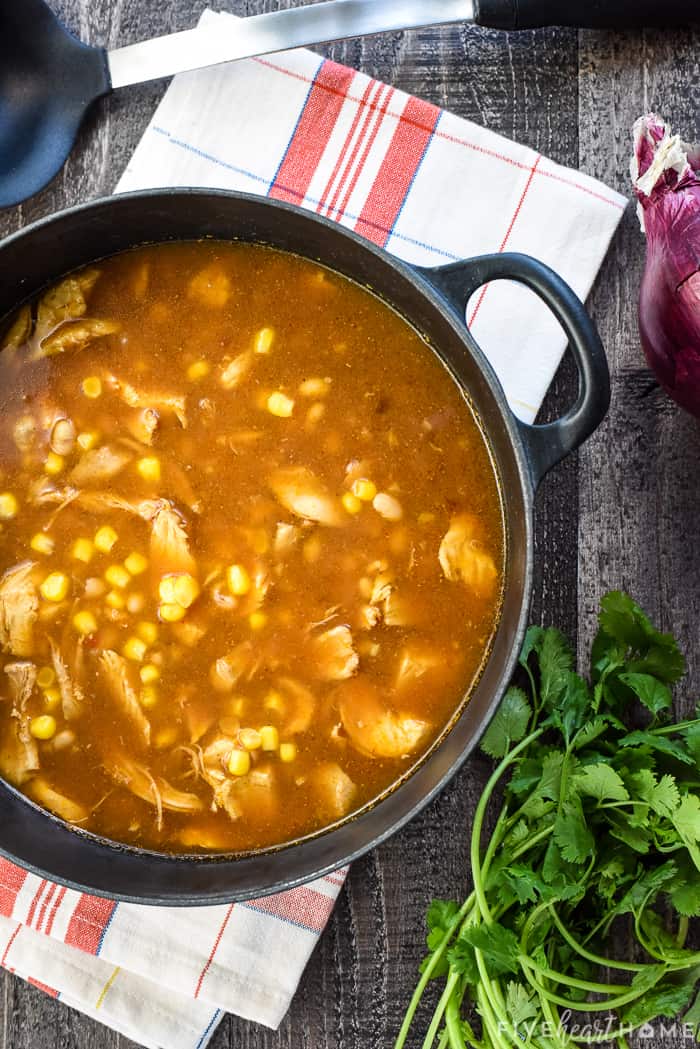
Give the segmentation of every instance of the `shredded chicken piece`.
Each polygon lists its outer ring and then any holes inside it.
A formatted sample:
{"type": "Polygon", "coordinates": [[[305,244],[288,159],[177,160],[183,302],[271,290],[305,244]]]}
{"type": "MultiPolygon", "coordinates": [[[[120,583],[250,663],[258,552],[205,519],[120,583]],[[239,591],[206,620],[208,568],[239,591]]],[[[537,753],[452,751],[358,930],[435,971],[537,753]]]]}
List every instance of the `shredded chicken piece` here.
{"type": "Polygon", "coordinates": [[[119,331],[121,327],[115,322],[97,318],[85,318],[80,320],[63,322],[40,342],[32,353],[30,359],[35,361],[69,351],[83,349],[90,345],[94,340],[119,331]]]}
{"type": "Polygon", "coordinates": [[[276,818],[279,806],[279,797],[276,788],[274,772],[270,766],[254,768],[246,777],[226,778],[214,793],[214,802],[217,808],[222,808],[233,822],[243,818],[250,821],[269,820],[276,818]]]}
{"type": "Polygon", "coordinates": [[[289,703],[289,713],[285,721],[284,728],[285,735],[295,735],[307,731],[311,724],[316,707],[316,699],[313,693],[303,684],[295,679],[288,677],[280,677],[275,683],[280,692],[286,697],[289,703]]]}
{"type": "Polygon", "coordinates": [[[171,505],[163,505],[156,513],[152,521],[150,544],[151,561],[155,573],[159,576],[171,573],[186,572],[195,573],[197,569],[196,562],[190,552],[187,534],[178,514],[171,505]]]}
{"type": "Polygon", "coordinates": [[[141,518],[146,521],[152,521],[161,510],[168,507],[168,503],[164,499],[130,500],[109,492],[93,491],[75,492],[74,498],[80,507],[91,513],[101,513],[114,510],[120,510],[141,518]]]}
{"type": "Polygon", "coordinates": [[[249,640],[240,643],[227,655],[216,660],[211,669],[210,676],[213,685],[218,691],[223,692],[231,691],[244,676],[249,680],[254,674],[259,664],[253,645],[249,640]]]}
{"type": "Polygon", "coordinates": [[[86,821],[91,813],[84,805],[71,799],[59,792],[43,777],[35,777],[32,782],[27,792],[32,799],[65,821],[71,823],[78,823],[86,821]]]}
{"type": "Polygon", "coordinates": [[[34,563],[28,562],[9,569],[0,580],[0,643],[5,650],[19,657],[29,657],[33,651],[33,628],[38,616],[39,599],[36,586],[32,578],[34,563]]]}
{"type": "Polygon", "coordinates": [[[379,608],[373,605],[367,604],[360,607],[357,612],[356,617],[356,625],[358,629],[369,631],[376,627],[381,620],[381,612],[379,608]]]}
{"type": "Polygon", "coordinates": [[[189,743],[198,743],[211,728],[216,720],[216,713],[209,696],[192,696],[184,694],[177,700],[183,711],[184,722],[187,728],[189,743]]]}
{"type": "Polygon", "coordinates": [[[445,667],[445,657],[444,653],[426,643],[411,642],[403,648],[395,681],[395,687],[397,691],[420,682],[426,675],[443,671],[445,667]]]}
{"type": "Polygon", "coordinates": [[[405,757],[417,749],[430,727],[428,723],[405,712],[396,712],[386,707],[377,691],[366,678],[357,677],[339,686],[337,693],[339,710],[343,726],[354,747],[363,754],[374,758],[397,759],[405,757]]]}
{"type": "Polygon", "coordinates": [[[124,448],[105,444],[84,453],[69,475],[70,483],[78,487],[95,486],[102,485],[120,473],[133,457],[131,452],[124,448]]]}
{"type": "Polygon", "coordinates": [[[86,297],[92,289],[100,275],[100,270],[93,268],[89,268],[65,278],[44,293],[38,303],[35,336],[39,342],[63,321],[81,318],[87,310],[86,297]]]}
{"type": "Polygon", "coordinates": [[[383,606],[390,597],[394,589],[393,582],[393,577],[389,572],[381,571],[376,576],[373,583],[372,590],[369,600],[372,605],[379,606],[383,606]]]}
{"type": "Polygon", "coordinates": [[[187,291],[188,297],[208,308],[222,308],[231,296],[231,282],[228,275],[219,263],[212,262],[192,277],[188,285],[187,291]]]}
{"type": "Polygon", "coordinates": [[[135,440],[144,445],[151,446],[160,422],[158,411],[152,407],[146,407],[141,409],[137,409],[132,413],[126,416],[124,421],[128,431],[135,440]]]}
{"type": "Polygon", "coordinates": [[[387,626],[404,627],[404,628],[417,626],[421,618],[419,605],[417,599],[402,591],[392,589],[384,602],[384,621],[387,626]]]}
{"type": "Polygon", "coordinates": [[[333,819],[340,819],[350,811],[356,792],[356,785],[337,763],[329,762],[316,767],[312,772],[311,779],[323,808],[333,819]]]}
{"type": "Polygon", "coordinates": [[[12,717],[5,722],[0,733],[0,773],[11,783],[20,786],[33,776],[40,768],[39,754],[36,742],[29,732],[29,718],[26,708],[34,687],[36,678],[36,667],[30,662],[19,662],[5,666],[5,671],[9,679],[9,686],[13,704],[12,717]]]}
{"type": "Polygon", "coordinates": [[[282,560],[291,554],[302,535],[299,526],[284,522],[278,522],[276,528],[273,544],[273,551],[276,558],[282,560]]]}
{"type": "Polygon", "coordinates": [[[311,471],[304,467],[290,467],[279,469],[273,472],[268,481],[269,486],[277,499],[285,508],[298,517],[314,521],[330,527],[340,527],[348,523],[349,518],[345,513],[339,499],[331,494],[324,485],[311,471]]]}
{"type": "Polygon", "coordinates": [[[125,659],[114,651],[107,649],[98,654],[99,665],[110,696],[141,745],[145,747],[150,746],[151,736],[151,727],[138,700],[136,692],[129,678],[129,668],[125,659]]]}
{"type": "Polygon", "coordinates": [[[438,556],[443,572],[448,580],[456,582],[460,581],[470,588],[478,596],[486,598],[493,594],[498,580],[498,571],[493,558],[484,547],[481,535],[481,525],[477,518],[470,514],[461,514],[452,518],[449,529],[441,543],[438,556]]]}
{"type": "Polygon", "coordinates": [[[353,646],[352,633],[347,625],[338,625],[327,630],[311,639],[310,646],[313,675],[324,681],[340,680],[351,677],[358,670],[359,658],[353,646]]]}
{"type": "Polygon", "coordinates": [[[28,305],[24,305],[17,312],[12,322],[0,341],[0,351],[5,352],[16,350],[25,343],[31,331],[32,318],[31,313],[31,307],[28,305]]]}
{"type": "MultiPolygon", "coordinates": [[[[63,713],[66,721],[74,721],[81,717],[84,711],[85,697],[79,685],[71,680],[67,667],[61,655],[60,648],[50,639],[50,646],[53,665],[61,695],[63,713]]],[[[82,663],[82,645],[78,658],[82,663]]]]}
{"type": "Polygon", "coordinates": [[[128,382],[120,380],[114,375],[109,375],[107,380],[111,386],[126,404],[134,408],[151,408],[159,412],[171,412],[175,415],[183,429],[187,429],[186,399],[184,395],[178,395],[161,392],[148,392],[138,389],[128,382]]]}
{"type": "Polygon", "coordinates": [[[147,803],[156,807],[159,813],[159,826],[162,821],[162,809],[180,813],[198,813],[204,810],[204,802],[195,794],[178,790],[162,777],[154,777],[145,766],[119,750],[114,749],[104,757],[104,767],[113,780],[147,803]]]}
{"type": "Polygon", "coordinates": [[[220,382],[223,388],[229,390],[238,387],[248,375],[252,367],[255,357],[253,350],[248,350],[242,352],[230,361],[225,361],[220,372],[220,382]]]}

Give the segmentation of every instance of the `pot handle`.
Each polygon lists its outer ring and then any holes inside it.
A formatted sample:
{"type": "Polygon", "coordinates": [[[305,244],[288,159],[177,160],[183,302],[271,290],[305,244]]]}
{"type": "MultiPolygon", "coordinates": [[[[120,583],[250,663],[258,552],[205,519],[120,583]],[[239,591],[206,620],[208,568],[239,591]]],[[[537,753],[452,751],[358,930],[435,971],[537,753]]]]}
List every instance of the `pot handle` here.
{"type": "Polygon", "coordinates": [[[584,306],[569,286],[553,270],[530,256],[512,253],[503,253],[477,257],[436,268],[416,267],[424,279],[443,297],[464,322],[468,301],[477,289],[494,280],[512,280],[527,286],[548,306],[566,333],[579,373],[579,393],[573,406],[560,418],[553,422],[539,425],[530,425],[516,419],[529,462],[533,487],[537,487],[547,472],[588,438],[605,418],[610,402],[610,377],[604,349],[597,331],[584,306]]]}

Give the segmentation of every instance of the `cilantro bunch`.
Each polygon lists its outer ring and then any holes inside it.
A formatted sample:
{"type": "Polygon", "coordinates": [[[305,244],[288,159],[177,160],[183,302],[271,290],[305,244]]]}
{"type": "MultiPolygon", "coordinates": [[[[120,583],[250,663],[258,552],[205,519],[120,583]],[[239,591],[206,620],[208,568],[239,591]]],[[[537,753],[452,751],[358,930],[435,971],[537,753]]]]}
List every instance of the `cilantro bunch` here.
{"type": "Polygon", "coordinates": [[[448,1049],[570,1049],[613,1041],[623,1049],[631,1032],[656,1018],[681,1015],[697,1030],[700,1023],[700,999],[693,1004],[700,975],[700,952],[687,948],[689,919],[700,914],[700,719],[673,723],[671,686],[686,668],[674,638],[657,632],[640,608],[626,595],[615,591],[604,598],[592,651],[590,684],[575,672],[571,648],[558,630],[533,627],[528,632],[520,660],[529,689],[510,687],[481,744],[485,753],[499,762],[488,782],[475,813],[471,842],[472,894],[462,903],[435,900],[428,910],[428,954],[394,1049],[407,1047],[417,1008],[430,980],[442,980],[442,993],[423,1041],[412,1039],[410,1047],[448,1049]],[[488,810],[502,792],[501,807],[489,838],[483,834],[488,810]],[[611,943],[630,945],[625,959],[613,956],[611,943]],[[475,1007],[479,1035],[465,1017],[475,1007]]]}

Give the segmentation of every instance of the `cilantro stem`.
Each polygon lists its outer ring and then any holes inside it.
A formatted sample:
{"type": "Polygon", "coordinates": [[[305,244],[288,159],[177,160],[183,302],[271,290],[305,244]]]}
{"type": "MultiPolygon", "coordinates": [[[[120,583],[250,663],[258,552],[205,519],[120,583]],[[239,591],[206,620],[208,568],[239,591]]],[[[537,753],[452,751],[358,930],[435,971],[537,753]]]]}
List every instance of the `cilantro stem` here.
{"type": "Polygon", "coordinates": [[[478,907],[485,922],[490,925],[493,920],[486,896],[482,876],[480,852],[481,835],[486,812],[492,795],[498,783],[505,772],[525,749],[545,731],[541,728],[532,733],[527,737],[503,758],[490,777],[480,799],[475,813],[471,839],[470,855],[475,894],[478,907]]]}
{"type": "Polygon", "coordinates": [[[689,720],[648,730],[649,733],[655,735],[673,735],[682,732],[687,729],[700,725],[700,718],[689,720]]]}
{"type": "Polygon", "coordinates": [[[460,979],[459,974],[453,971],[450,971],[445,987],[435,1010],[429,1027],[422,1044],[422,1049],[430,1049],[433,1045],[439,1029],[444,1014],[450,999],[460,979]]]}
{"type": "Polygon", "coordinates": [[[461,1002],[461,998],[453,995],[448,1003],[445,1016],[450,1049],[467,1049],[465,1040],[462,1035],[460,1013],[459,1009],[461,1002]]]}
{"type": "Polygon", "coordinates": [[[438,1042],[436,1049],[447,1049],[448,1045],[448,1041],[449,1037],[447,1029],[445,1028],[442,1033],[438,1042]]]}
{"type": "MultiPolygon", "coordinates": [[[[610,995],[615,994],[622,994],[630,990],[628,985],[603,984],[598,982],[582,980],[562,973],[547,967],[540,966],[528,956],[521,956],[519,960],[522,965],[528,966],[539,975],[544,977],[557,984],[591,992],[610,995]]],[[[606,1008],[608,1003],[596,1003],[606,1008]]]]}
{"type": "MultiPolygon", "coordinates": [[[[529,958],[520,957],[520,962],[527,979],[538,993],[547,998],[552,1002],[572,1011],[587,1012],[599,1012],[617,1009],[641,997],[644,992],[636,988],[626,988],[627,993],[621,994],[617,997],[604,1002],[585,1002],[568,1000],[548,990],[538,981],[530,970],[540,973],[544,972],[529,958]]],[[[543,970],[547,976],[564,984],[575,986],[583,982],[570,978],[565,977],[559,981],[560,974],[547,970],[543,970]]],[[[611,993],[604,985],[600,985],[603,993],[611,993]]]]}
{"type": "Polygon", "coordinates": [[[676,944],[679,948],[683,948],[687,939],[689,928],[689,920],[687,916],[681,916],[679,922],[676,938],[676,944]]]}
{"type": "Polygon", "coordinates": [[[621,962],[596,955],[584,948],[571,934],[561,920],[553,904],[549,904],[549,910],[554,922],[563,938],[579,955],[588,960],[603,967],[635,972],[642,972],[649,968],[648,964],[629,962],[621,962]]]}
{"type": "Polygon", "coordinates": [[[446,950],[455,933],[474,904],[474,893],[472,892],[464,903],[446,931],[441,941],[430,957],[416,986],[394,1045],[394,1049],[403,1049],[407,1038],[417,1009],[433,972],[446,950]]]}

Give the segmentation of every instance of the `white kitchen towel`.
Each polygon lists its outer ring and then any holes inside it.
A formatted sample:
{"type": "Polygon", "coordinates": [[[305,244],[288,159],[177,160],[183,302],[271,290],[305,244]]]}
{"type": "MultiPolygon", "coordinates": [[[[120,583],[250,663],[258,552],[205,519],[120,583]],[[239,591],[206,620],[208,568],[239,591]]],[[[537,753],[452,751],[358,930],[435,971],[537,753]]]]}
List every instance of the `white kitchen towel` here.
{"type": "MultiPolygon", "coordinates": [[[[175,77],[117,186],[117,191],[166,186],[206,186],[241,190],[288,201],[334,219],[408,262],[434,266],[477,254],[509,250],[529,253],[556,269],[583,299],[587,296],[627,201],[595,180],[378,81],[307,51],[296,51],[175,77]]],[[[0,963],[53,995],[151,1048],[202,1049],[226,1010],[275,1028],[281,1021],[345,878],[343,871],[282,895],[233,906],[184,909],[142,907],[93,898],[61,887],[0,860],[0,963]]],[[[515,285],[500,282],[481,290],[467,309],[470,326],[492,362],[515,412],[528,422],[534,418],[566,346],[560,329],[534,296],[515,285]]],[[[202,22],[222,32],[236,31],[233,16],[206,12],[202,22]]]]}

